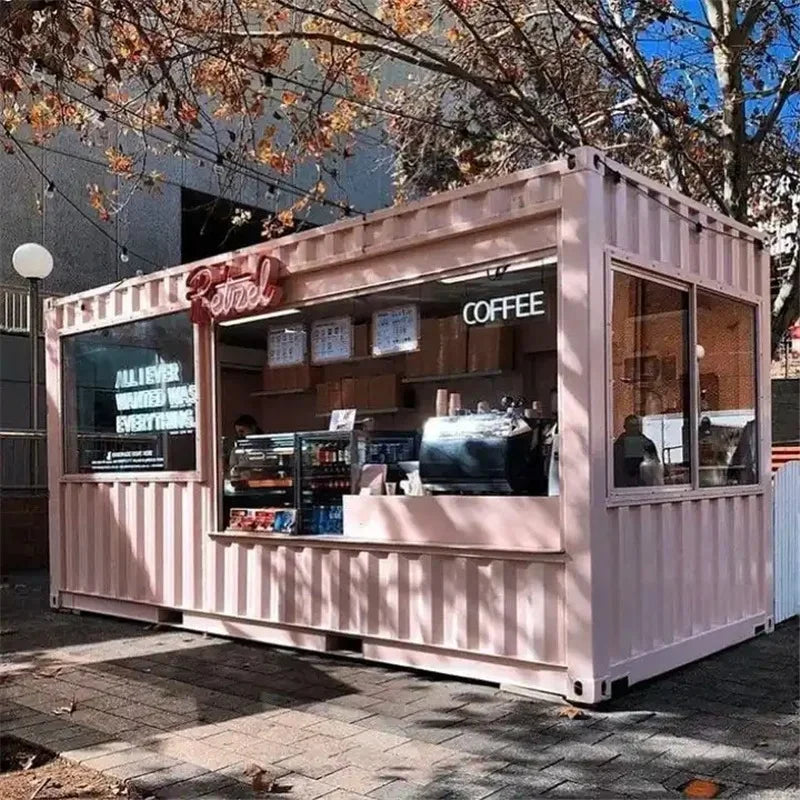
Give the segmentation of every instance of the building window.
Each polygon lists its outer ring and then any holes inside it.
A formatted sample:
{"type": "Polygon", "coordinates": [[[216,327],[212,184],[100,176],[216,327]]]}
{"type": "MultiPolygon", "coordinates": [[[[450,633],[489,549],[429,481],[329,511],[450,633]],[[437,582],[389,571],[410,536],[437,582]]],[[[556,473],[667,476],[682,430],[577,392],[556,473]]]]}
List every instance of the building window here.
{"type": "Polygon", "coordinates": [[[755,308],[750,305],[698,289],[697,294],[697,348],[699,383],[698,412],[699,485],[703,487],[753,484],[758,482],[758,442],[756,418],[755,308]]]}
{"type": "Polygon", "coordinates": [[[691,483],[690,409],[689,398],[689,295],[687,291],[615,270],[613,277],[612,334],[612,388],[613,488],[644,487],[662,485],[683,485],[691,483]]]}
{"type": "Polygon", "coordinates": [[[63,338],[64,389],[65,469],[67,473],[185,471],[195,470],[196,393],[194,367],[193,329],[187,314],[177,313],[74,335],[63,338]]]}

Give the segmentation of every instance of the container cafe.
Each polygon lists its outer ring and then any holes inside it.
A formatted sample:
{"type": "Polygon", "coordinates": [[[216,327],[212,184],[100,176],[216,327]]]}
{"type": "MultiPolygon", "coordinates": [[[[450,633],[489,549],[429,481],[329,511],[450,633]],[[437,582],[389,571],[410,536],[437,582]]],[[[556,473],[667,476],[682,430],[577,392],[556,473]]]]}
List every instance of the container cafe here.
{"type": "Polygon", "coordinates": [[[769,265],[761,234],[606,159],[599,151],[581,147],[561,162],[50,302],[46,315],[50,488],[51,604],[316,651],[346,652],[368,659],[554,693],[592,704],[640,681],[771,629],[769,418],[769,265]]]}

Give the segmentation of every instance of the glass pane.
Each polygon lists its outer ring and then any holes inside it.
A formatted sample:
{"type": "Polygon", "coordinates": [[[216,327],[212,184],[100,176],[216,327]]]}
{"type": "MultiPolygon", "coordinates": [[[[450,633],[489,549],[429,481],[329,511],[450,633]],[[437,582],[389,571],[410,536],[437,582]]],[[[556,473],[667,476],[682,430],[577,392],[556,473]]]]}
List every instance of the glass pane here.
{"type": "Polygon", "coordinates": [[[753,307],[735,300],[697,290],[697,348],[700,396],[698,400],[699,420],[698,442],[699,452],[699,482],[702,487],[758,483],[756,410],[755,311],[753,307]]]}
{"type": "Polygon", "coordinates": [[[688,292],[620,272],[615,272],[613,288],[612,335],[612,419],[614,487],[620,488],[691,483],[690,467],[688,377],[688,292]]]}
{"type": "Polygon", "coordinates": [[[195,411],[196,395],[193,352],[193,333],[188,314],[179,313],[69,336],[63,340],[65,467],[68,473],[110,472],[185,471],[195,469],[195,411]]]}

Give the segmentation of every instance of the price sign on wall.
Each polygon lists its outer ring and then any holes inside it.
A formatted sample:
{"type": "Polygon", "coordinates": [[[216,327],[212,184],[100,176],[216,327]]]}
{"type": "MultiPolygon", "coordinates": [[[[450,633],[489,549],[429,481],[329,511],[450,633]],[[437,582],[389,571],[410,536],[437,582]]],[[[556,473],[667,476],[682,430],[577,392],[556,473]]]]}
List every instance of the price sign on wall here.
{"type": "Polygon", "coordinates": [[[307,343],[307,333],[305,327],[301,326],[282,326],[271,328],[268,334],[268,363],[270,367],[296,366],[304,364],[306,359],[307,343]]]}
{"type": "Polygon", "coordinates": [[[373,314],[373,338],[372,355],[379,356],[413,351],[419,348],[419,314],[417,305],[405,305],[378,311],[373,314]]]}
{"type": "Polygon", "coordinates": [[[316,364],[347,360],[352,357],[353,342],[351,317],[342,317],[323,320],[313,323],[311,331],[311,352],[312,362],[316,364]]]}

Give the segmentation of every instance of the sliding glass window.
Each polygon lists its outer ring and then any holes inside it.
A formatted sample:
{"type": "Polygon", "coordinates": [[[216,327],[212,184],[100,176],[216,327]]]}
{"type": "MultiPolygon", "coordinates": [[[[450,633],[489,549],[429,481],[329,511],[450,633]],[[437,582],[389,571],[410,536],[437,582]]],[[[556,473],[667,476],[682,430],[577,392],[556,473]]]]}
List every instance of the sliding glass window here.
{"type": "Polygon", "coordinates": [[[618,489],[691,484],[689,429],[690,423],[689,384],[689,295],[687,291],[616,270],[613,275],[611,363],[612,373],[611,401],[612,407],[613,488],[618,489]]]}
{"type": "Polygon", "coordinates": [[[758,437],[756,419],[756,337],[755,308],[742,302],[697,289],[697,304],[698,416],[699,486],[705,487],[758,484],[758,437]]]}
{"type": "Polygon", "coordinates": [[[612,271],[610,353],[610,437],[613,491],[660,486],[703,488],[758,484],[759,478],[756,388],[757,384],[756,310],[753,305],[698,288],[671,284],[619,269],[612,271]]]}

